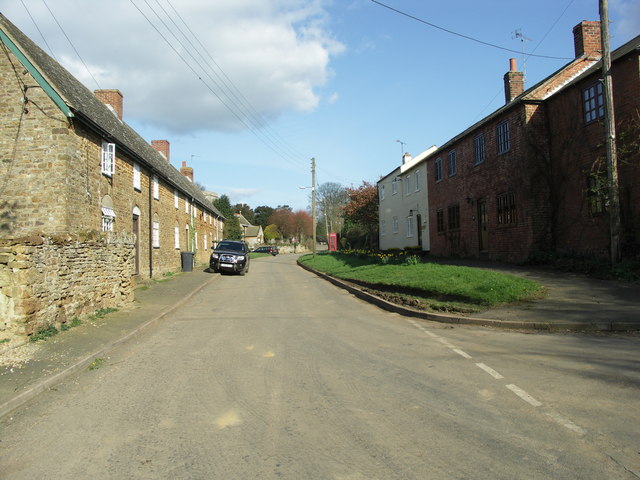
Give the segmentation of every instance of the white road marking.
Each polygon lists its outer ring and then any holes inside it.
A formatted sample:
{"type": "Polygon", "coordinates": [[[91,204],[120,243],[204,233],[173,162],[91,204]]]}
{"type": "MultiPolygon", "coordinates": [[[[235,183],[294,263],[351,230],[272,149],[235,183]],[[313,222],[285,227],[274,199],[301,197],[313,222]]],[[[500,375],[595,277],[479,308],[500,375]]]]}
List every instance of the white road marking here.
{"type": "Polygon", "coordinates": [[[535,407],[538,407],[542,405],[542,403],[532,397],[526,392],[513,384],[506,385],[506,387],[512,391],[523,400],[535,407]]]}
{"type": "Polygon", "coordinates": [[[470,355],[463,351],[459,349],[455,349],[454,347],[453,351],[457,353],[463,357],[467,359],[471,359],[472,358],[470,355]]]}
{"type": "Polygon", "coordinates": [[[587,431],[572,422],[559,414],[555,412],[550,412],[546,414],[555,421],[561,425],[571,430],[580,435],[586,435],[587,431]]]}
{"type": "Polygon", "coordinates": [[[477,366],[496,379],[503,379],[504,377],[499,373],[490,367],[486,365],[483,363],[476,363],[476,367],[477,366]]]}
{"type": "Polygon", "coordinates": [[[445,339],[443,338],[442,338],[438,338],[437,340],[444,345],[452,349],[453,349],[457,348],[445,339]]]}

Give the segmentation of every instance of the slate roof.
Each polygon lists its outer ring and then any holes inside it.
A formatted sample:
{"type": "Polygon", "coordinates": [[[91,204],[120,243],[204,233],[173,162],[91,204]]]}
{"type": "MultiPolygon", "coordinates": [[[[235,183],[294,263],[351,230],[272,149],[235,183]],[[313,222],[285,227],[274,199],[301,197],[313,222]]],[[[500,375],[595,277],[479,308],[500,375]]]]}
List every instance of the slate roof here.
{"type": "Polygon", "coordinates": [[[223,215],[206,199],[204,193],[175,168],[134,130],[121,120],[88,89],[69,72],[48,55],[4,16],[0,13],[0,27],[37,69],[73,112],[75,118],[99,134],[106,140],[115,144],[121,149],[146,166],[172,186],[207,210],[224,219],[223,215]]]}

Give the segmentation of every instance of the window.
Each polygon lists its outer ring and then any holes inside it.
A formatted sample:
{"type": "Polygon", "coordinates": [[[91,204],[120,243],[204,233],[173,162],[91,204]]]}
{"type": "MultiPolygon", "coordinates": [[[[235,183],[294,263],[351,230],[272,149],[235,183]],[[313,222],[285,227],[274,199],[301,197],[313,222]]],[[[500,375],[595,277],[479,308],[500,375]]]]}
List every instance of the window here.
{"type": "Polygon", "coordinates": [[[457,205],[452,205],[448,207],[448,224],[450,230],[456,230],[460,228],[460,224],[459,205],[455,204],[457,205]]]}
{"type": "Polygon", "coordinates": [[[176,224],[174,228],[174,243],[175,249],[180,249],[180,235],[179,226],[176,222],[176,224]]]}
{"type": "Polygon", "coordinates": [[[421,179],[421,170],[416,170],[415,175],[415,182],[416,182],[415,186],[415,190],[417,193],[420,189],[421,179]]]}
{"type": "Polygon", "coordinates": [[[159,183],[158,178],[155,174],[153,177],[153,193],[154,199],[159,200],[159,183]]]}
{"type": "Polygon", "coordinates": [[[605,212],[606,198],[606,179],[602,176],[595,174],[588,175],[588,186],[587,197],[588,201],[589,215],[594,216],[599,215],[605,212]]]}
{"type": "Polygon", "coordinates": [[[410,195],[410,189],[411,177],[408,175],[407,175],[404,180],[404,191],[405,195],[410,195]]]}
{"type": "Polygon", "coordinates": [[[112,176],[115,172],[115,145],[116,144],[112,143],[102,142],[101,159],[101,173],[108,176],[112,176]]]}
{"type": "Polygon", "coordinates": [[[396,234],[399,232],[399,227],[398,218],[399,217],[395,216],[393,218],[393,233],[396,234]]]}
{"type": "Polygon", "coordinates": [[[451,150],[448,154],[448,176],[451,177],[456,175],[457,171],[457,167],[456,152],[455,150],[451,150]]]}
{"type": "Polygon", "coordinates": [[[585,123],[590,123],[604,116],[604,107],[603,86],[601,82],[598,82],[583,91],[583,103],[584,107],[585,123]]]}
{"type": "Polygon", "coordinates": [[[102,214],[101,227],[102,231],[114,231],[114,224],[116,215],[114,210],[113,201],[109,195],[105,195],[101,201],[101,208],[102,214]]]}
{"type": "Polygon", "coordinates": [[[178,209],[179,207],[178,203],[179,201],[179,195],[177,190],[175,188],[174,190],[174,205],[175,209],[178,209]]]}
{"type": "Polygon", "coordinates": [[[203,249],[206,250],[207,250],[207,235],[205,232],[204,236],[203,249]]]}
{"type": "Polygon", "coordinates": [[[141,190],[141,173],[140,166],[138,163],[134,162],[133,167],[133,188],[139,191],[141,190]]]}
{"type": "Polygon", "coordinates": [[[510,136],[508,120],[507,122],[506,120],[497,125],[497,153],[502,154],[508,152],[510,149],[510,136]]]}
{"type": "Polygon", "coordinates": [[[394,178],[392,181],[392,193],[394,196],[397,192],[397,185],[398,179],[399,178],[395,177],[394,178]]]}
{"type": "Polygon", "coordinates": [[[384,184],[380,186],[380,200],[384,200],[385,196],[385,186],[384,184]]]}
{"type": "Polygon", "coordinates": [[[497,224],[502,225],[514,224],[517,222],[516,207],[516,200],[514,192],[510,192],[497,196],[497,224]]]}
{"type": "Polygon", "coordinates": [[[384,220],[381,221],[380,232],[382,236],[385,236],[386,234],[386,221],[384,220]]]}
{"type": "Polygon", "coordinates": [[[442,180],[442,160],[441,158],[437,158],[434,163],[434,167],[435,171],[434,173],[435,181],[438,182],[442,180]]]}
{"type": "Polygon", "coordinates": [[[185,213],[189,214],[189,202],[187,198],[185,196],[185,213]]]}
{"type": "Polygon", "coordinates": [[[406,236],[409,237],[413,237],[413,216],[409,215],[411,216],[406,217],[406,236]]]}
{"type": "Polygon", "coordinates": [[[197,250],[198,240],[198,233],[196,230],[194,233],[194,250],[197,250]]]}
{"type": "Polygon", "coordinates": [[[483,163],[485,160],[485,149],[484,134],[480,132],[474,139],[474,164],[477,165],[483,163]]]}
{"type": "Polygon", "coordinates": [[[445,229],[444,216],[444,212],[441,208],[436,211],[436,216],[437,232],[440,233],[444,233],[445,229]]]}
{"type": "Polygon", "coordinates": [[[159,218],[157,213],[155,213],[153,219],[153,239],[152,237],[153,248],[159,248],[160,246],[160,235],[159,218]]]}

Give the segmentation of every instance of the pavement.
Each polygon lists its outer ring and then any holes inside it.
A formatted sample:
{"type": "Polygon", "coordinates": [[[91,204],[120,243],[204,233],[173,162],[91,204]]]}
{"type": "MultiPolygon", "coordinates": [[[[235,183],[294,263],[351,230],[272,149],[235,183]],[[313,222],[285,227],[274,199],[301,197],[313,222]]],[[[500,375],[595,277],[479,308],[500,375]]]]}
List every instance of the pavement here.
{"type": "MultiPolygon", "coordinates": [[[[111,350],[161,322],[167,315],[193,300],[199,291],[217,278],[202,267],[190,272],[181,273],[166,281],[156,282],[149,281],[136,289],[136,299],[132,305],[98,319],[88,320],[43,342],[28,343],[16,348],[0,344],[0,418],[26,403],[40,393],[55,386],[69,376],[90,367],[96,359],[107,358],[111,350]],[[20,361],[23,354],[28,361],[20,361]]],[[[544,285],[549,293],[545,298],[530,302],[491,309],[473,316],[446,315],[418,311],[390,304],[351,285],[320,275],[363,299],[400,314],[440,322],[535,331],[640,332],[640,285],[593,279],[582,275],[496,263],[465,261],[458,264],[495,270],[532,279],[544,285]]]]}

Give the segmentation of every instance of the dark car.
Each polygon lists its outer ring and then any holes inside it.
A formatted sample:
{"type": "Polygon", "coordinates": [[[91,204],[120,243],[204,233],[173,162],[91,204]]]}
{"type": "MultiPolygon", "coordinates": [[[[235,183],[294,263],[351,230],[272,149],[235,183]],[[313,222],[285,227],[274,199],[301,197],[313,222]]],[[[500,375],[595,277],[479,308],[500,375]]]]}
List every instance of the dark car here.
{"type": "Polygon", "coordinates": [[[253,251],[257,253],[268,253],[273,255],[274,256],[278,254],[279,250],[277,246],[262,246],[260,247],[259,247],[254,250],[253,251]]]}
{"type": "Polygon", "coordinates": [[[210,268],[214,273],[221,272],[225,272],[238,273],[243,275],[249,271],[249,249],[244,241],[223,240],[215,247],[210,258],[210,268]]]}

